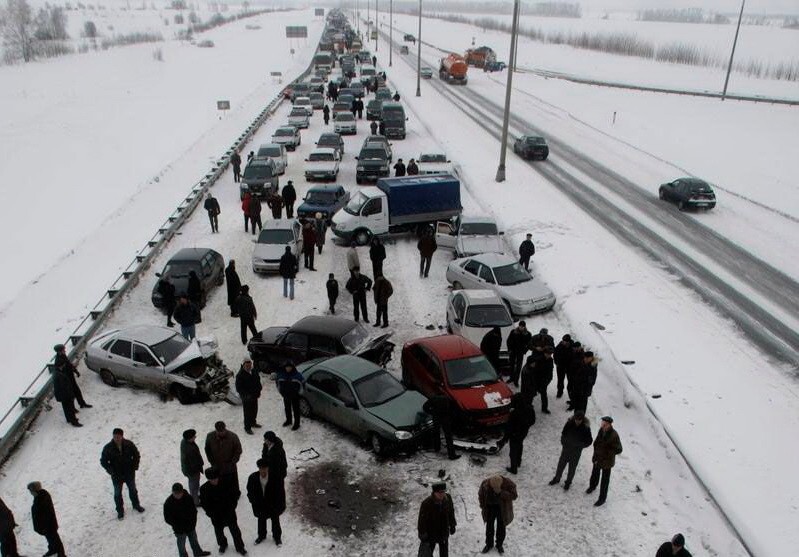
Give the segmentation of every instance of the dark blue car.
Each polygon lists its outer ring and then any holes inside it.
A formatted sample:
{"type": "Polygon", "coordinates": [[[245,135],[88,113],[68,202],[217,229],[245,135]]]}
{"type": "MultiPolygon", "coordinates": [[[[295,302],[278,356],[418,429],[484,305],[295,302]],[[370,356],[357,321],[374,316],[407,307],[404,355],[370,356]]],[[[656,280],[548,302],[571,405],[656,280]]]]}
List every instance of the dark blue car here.
{"type": "Polygon", "coordinates": [[[334,184],[332,185],[321,185],[310,188],[302,203],[297,210],[297,214],[298,218],[314,218],[317,213],[323,214],[326,220],[330,220],[335,213],[349,202],[350,198],[350,193],[345,190],[341,185],[334,184]]]}

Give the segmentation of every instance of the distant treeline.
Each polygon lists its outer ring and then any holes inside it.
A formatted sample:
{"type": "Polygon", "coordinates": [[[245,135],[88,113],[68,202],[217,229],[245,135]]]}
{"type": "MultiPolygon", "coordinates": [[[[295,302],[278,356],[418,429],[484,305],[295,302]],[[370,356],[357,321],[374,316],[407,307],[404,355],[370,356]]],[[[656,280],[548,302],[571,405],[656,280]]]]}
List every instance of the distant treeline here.
{"type": "Polygon", "coordinates": [[[726,24],[730,23],[730,19],[722,14],[706,12],[700,8],[689,8],[685,9],[650,9],[639,11],[637,19],[640,21],[663,22],[690,23],[699,23],[726,24]]]}
{"type": "MultiPolygon", "coordinates": [[[[457,0],[425,0],[423,6],[424,12],[442,12],[508,15],[512,14],[513,8],[513,2],[488,0],[480,2],[457,0]]],[[[521,2],[521,15],[530,15],[552,17],[581,18],[582,14],[580,3],[558,2],[521,2]]],[[[402,13],[418,13],[418,1],[412,0],[394,0],[394,11],[402,13]]],[[[349,2],[349,8],[355,8],[354,2],[349,2]]],[[[362,1],[360,10],[364,10],[364,6],[362,1]]]]}

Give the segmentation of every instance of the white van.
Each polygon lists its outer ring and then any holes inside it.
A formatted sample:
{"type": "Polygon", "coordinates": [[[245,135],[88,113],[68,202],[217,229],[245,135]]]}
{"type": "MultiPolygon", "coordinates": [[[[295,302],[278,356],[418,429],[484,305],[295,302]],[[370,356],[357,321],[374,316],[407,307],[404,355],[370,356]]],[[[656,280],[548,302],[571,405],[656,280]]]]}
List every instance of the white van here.
{"type": "Polygon", "coordinates": [[[286,147],[281,144],[270,143],[260,145],[258,151],[256,152],[255,159],[271,159],[275,162],[276,170],[279,175],[285,174],[288,163],[286,147]]]}

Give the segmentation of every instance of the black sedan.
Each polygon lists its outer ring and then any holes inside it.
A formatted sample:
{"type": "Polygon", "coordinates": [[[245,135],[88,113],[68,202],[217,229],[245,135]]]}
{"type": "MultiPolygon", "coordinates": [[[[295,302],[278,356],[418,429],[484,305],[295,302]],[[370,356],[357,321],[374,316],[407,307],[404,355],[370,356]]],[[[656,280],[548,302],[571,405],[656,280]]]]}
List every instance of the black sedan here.
{"type": "Polygon", "coordinates": [[[516,154],[526,159],[534,159],[539,158],[546,161],[549,153],[549,149],[546,141],[543,137],[527,135],[522,135],[514,140],[513,149],[516,154]]]}
{"type": "Polygon", "coordinates": [[[659,198],[662,200],[676,203],[680,210],[696,209],[709,210],[715,207],[716,203],[716,196],[709,184],[702,180],[695,178],[681,178],[661,185],[659,189],[659,198]]]}
{"type": "Polygon", "coordinates": [[[391,358],[394,346],[388,339],[392,333],[376,335],[372,336],[363,325],[352,320],[334,316],[307,316],[290,327],[276,326],[265,329],[253,337],[248,344],[248,350],[258,370],[265,372],[275,371],[287,363],[298,364],[310,360],[348,354],[361,357],[383,367],[391,358]]]}
{"type": "MultiPolygon", "coordinates": [[[[211,289],[224,283],[224,260],[221,254],[209,248],[183,248],[170,258],[162,272],[155,275],[161,279],[167,279],[174,285],[176,297],[187,294],[190,271],[194,271],[200,280],[202,293],[200,303],[201,307],[205,306],[207,296],[211,289]]],[[[161,295],[158,291],[158,281],[152,291],[151,299],[154,306],[158,308],[164,307],[161,295]]]]}

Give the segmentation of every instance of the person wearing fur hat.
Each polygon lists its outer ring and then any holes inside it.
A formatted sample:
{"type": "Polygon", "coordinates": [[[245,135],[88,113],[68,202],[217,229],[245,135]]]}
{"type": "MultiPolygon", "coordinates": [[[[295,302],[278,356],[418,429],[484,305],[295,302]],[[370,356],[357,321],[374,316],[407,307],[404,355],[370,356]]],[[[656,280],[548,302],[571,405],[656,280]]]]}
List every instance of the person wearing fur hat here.
{"type": "Polygon", "coordinates": [[[685,548],[685,537],[680,533],[673,535],[671,540],[663,543],[658,550],[655,557],[692,557],[691,553],[685,548]]]}
{"type": "Polygon", "coordinates": [[[568,469],[566,481],[564,485],[564,490],[568,490],[571,486],[582,451],[592,444],[592,437],[589,422],[582,412],[577,411],[572,417],[568,419],[562,430],[561,439],[562,450],[557,466],[555,475],[548,485],[557,485],[560,481],[563,472],[568,464],[568,469]]]}
{"type": "Polygon", "coordinates": [[[418,517],[418,534],[420,541],[420,548],[419,555],[428,555],[432,557],[435,546],[438,545],[439,551],[439,557],[448,557],[448,544],[449,536],[455,534],[457,523],[454,511],[454,505],[451,497],[446,491],[446,484],[442,482],[437,482],[432,485],[432,493],[421,504],[418,517]]]}
{"type": "Polygon", "coordinates": [[[600,495],[594,506],[602,506],[606,501],[611,471],[615,463],[615,457],[622,452],[622,445],[619,436],[613,427],[613,419],[609,415],[601,418],[600,428],[594,441],[593,467],[588,488],[586,494],[592,493],[599,483],[600,495]]]}
{"type": "Polygon", "coordinates": [[[503,544],[506,536],[506,527],[513,521],[513,502],[517,497],[517,491],[515,483],[501,475],[495,475],[483,481],[478,489],[478,497],[483,519],[486,525],[485,544],[482,553],[488,553],[494,546],[494,537],[496,533],[496,548],[499,554],[504,554],[503,544]]]}

